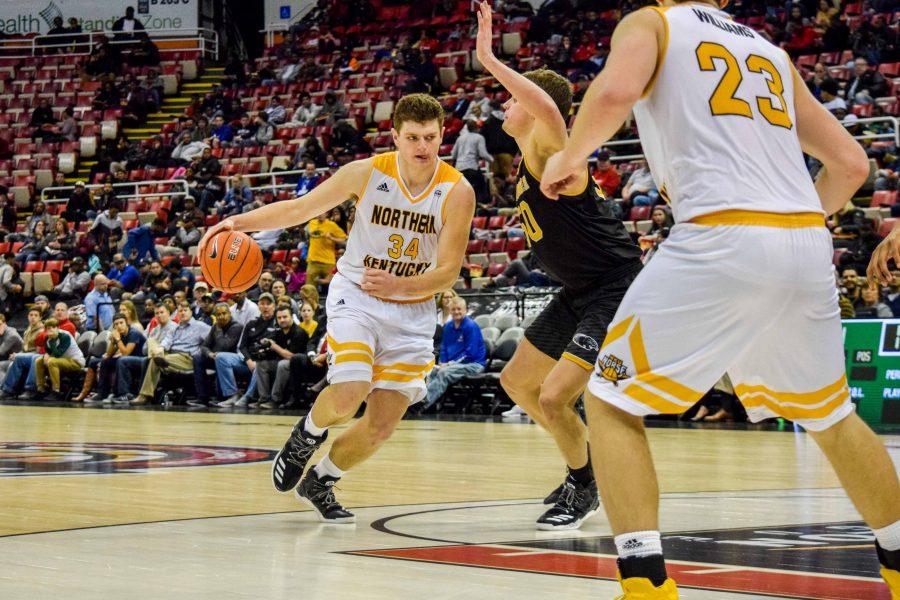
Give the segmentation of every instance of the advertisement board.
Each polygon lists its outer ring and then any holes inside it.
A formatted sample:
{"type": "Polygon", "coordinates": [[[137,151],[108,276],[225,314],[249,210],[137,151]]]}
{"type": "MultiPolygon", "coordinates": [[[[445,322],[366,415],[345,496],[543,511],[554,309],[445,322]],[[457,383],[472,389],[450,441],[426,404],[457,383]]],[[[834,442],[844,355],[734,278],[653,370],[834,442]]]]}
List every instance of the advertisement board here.
{"type": "Polygon", "coordinates": [[[0,33],[9,36],[28,34],[46,34],[51,27],[55,17],[60,16],[66,24],[71,17],[77,18],[84,32],[110,30],[116,20],[123,16],[126,6],[134,6],[137,19],[148,29],[192,29],[198,26],[198,0],[137,0],[133,2],[123,2],[119,0],[1,0],[0,5],[0,33]]]}

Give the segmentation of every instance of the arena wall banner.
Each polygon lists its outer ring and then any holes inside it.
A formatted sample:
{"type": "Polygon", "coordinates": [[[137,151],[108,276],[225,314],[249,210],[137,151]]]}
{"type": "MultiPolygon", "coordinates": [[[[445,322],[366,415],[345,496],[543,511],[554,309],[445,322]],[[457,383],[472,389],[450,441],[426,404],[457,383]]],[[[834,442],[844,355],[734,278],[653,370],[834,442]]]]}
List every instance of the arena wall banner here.
{"type": "Polygon", "coordinates": [[[198,0],[135,0],[128,2],[116,0],[1,0],[0,5],[0,33],[7,36],[29,34],[47,34],[55,17],[60,16],[65,23],[72,17],[78,18],[84,32],[110,30],[116,20],[123,16],[125,8],[130,5],[135,7],[137,19],[148,29],[195,29],[198,23],[198,0]]]}

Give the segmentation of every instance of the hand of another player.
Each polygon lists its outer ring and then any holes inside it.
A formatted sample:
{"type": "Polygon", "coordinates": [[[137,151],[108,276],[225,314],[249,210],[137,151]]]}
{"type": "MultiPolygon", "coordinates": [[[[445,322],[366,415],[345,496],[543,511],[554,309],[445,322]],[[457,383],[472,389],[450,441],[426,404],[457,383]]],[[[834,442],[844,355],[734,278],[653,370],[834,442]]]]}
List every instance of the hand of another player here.
{"type": "Polygon", "coordinates": [[[889,234],[877,247],[873,253],[867,269],[867,276],[870,282],[879,281],[884,284],[890,283],[893,279],[888,263],[890,259],[893,259],[897,268],[900,268],[900,228],[894,228],[889,234]]]}
{"type": "Polygon", "coordinates": [[[396,295],[402,289],[402,278],[396,276],[386,271],[366,268],[363,275],[360,287],[364,291],[375,297],[390,297],[396,295]]]}
{"type": "Polygon", "coordinates": [[[235,229],[234,228],[234,222],[230,219],[225,219],[209,228],[199,243],[198,252],[198,256],[202,256],[205,250],[205,246],[212,237],[221,232],[235,229]]]}
{"type": "Polygon", "coordinates": [[[486,66],[490,61],[495,59],[492,47],[493,40],[492,33],[492,9],[488,2],[482,1],[478,6],[477,12],[478,30],[476,40],[476,55],[480,63],[486,66]]]}
{"type": "Polygon", "coordinates": [[[547,161],[543,172],[541,176],[541,191],[547,197],[554,200],[558,199],[561,192],[573,184],[579,175],[579,170],[584,167],[576,162],[574,164],[564,151],[560,151],[551,156],[547,161]]]}

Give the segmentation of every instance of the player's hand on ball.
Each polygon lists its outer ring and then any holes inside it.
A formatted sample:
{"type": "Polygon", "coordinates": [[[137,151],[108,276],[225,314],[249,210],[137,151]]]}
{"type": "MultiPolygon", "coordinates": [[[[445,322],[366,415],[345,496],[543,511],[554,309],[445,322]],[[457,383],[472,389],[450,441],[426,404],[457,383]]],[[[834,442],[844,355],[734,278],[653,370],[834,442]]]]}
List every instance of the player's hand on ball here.
{"type": "Polygon", "coordinates": [[[386,271],[367,268],[363,274],[361,285],[361,289],[373,296],[378,297],[389,297],[397,295],[401,288],[402,279],[386,271]]]}
{"type": "Polygon", "coordinates": [[[492,33],[492,9],[488,2],[482,1],[479,5],[477,11],[478,30],[476,40],[476,55],[479,61],[484,65],[494,58],[492,47],[493,40],[492,33]]]}
{"type": "Polygon", "coordinates": [[[565,153],[565,151],[560,151],[550,157],[547,161],[543,172],[541,176],[541,190],[544,195],[551,199],[558,199],[560,193],[575,182],[583,165],[578,162],[573,162],[565,153]]]}
{"type": "Polygon", "coordinates": [[[234,222],[230,219],[224,219],[215,225],[209,228],[201,240],[198,247],[198,255],[202,256],[204,254],[205,248],[210,239],[211,239],[217,234],[221,232],[231,230],[234,228],[234,222]]]}
{"type": "Polygon", "coordinates": [[[891,258],[895,261],[896,268],[900,268],[900,229],[896,228],[889,233],[889,234],[877,247],[873,253],[867,269],[867,276],[870,282],[879,281],[884,284],[890,283],[893,279],[888,263],[891,258]]]}

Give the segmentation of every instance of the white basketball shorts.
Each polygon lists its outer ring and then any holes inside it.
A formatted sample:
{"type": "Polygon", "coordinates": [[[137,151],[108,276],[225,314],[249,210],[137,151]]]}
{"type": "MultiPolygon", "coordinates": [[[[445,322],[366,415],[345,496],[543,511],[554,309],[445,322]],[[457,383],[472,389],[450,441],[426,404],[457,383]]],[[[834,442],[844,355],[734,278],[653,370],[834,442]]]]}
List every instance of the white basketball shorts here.
{"type": "Polygon", "coordinates": [[[825,430],[854,411],[845,374],[842,331],[832,258],[832,240],[821,215],[813,213],[782,215],[744,211],[725,211],[676,225],[667,239],[630,287],[610,326],[588,387],[591,394],[633,415],[678,414],[687,410],[727,372],[752,422],[780,415],[813,431],[825,430]]]}
{"type": "Polygon", "coordinates": [[[420,401],[425,395],[426,388],[425,379],[434,365],[433,341],[436,328],[436,310],[433,300],[407,304],[381,300],[369,295],[338,272],[331,281],[326,305],[329,367],[327,377],[329,383],[365,381],[372,383],[372,389],[387,389],[400,391],[408,397],[411,404],[420,401]]]}

